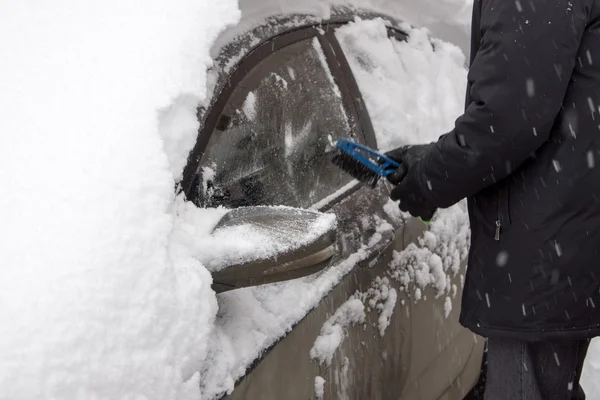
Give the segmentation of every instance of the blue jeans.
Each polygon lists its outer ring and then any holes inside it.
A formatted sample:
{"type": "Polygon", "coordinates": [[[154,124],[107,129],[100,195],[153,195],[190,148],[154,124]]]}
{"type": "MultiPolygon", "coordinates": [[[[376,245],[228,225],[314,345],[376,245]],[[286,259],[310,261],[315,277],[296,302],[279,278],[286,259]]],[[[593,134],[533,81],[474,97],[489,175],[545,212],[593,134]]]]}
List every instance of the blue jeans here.
{"type": "Polygon", "coordinates": [[[584,361],[589,345],[589,340],[579,341],[551,342],[524,342],[516,340],[489,338],[488,343],[488,354],[487,377],[484,400],[585,400],[585,394],[579,383],[584,361]]]}

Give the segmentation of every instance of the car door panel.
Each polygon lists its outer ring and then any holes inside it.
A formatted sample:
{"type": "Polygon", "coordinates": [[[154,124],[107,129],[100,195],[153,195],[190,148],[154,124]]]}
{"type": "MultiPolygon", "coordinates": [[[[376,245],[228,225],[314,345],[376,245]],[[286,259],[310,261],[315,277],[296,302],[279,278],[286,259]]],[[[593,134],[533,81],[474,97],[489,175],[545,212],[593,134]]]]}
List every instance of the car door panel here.
{"type": "MultiPolygon", "coordinates": [[[[483,339],[479,338],[461,326],[459,322],[462,283],[461,278],[466,270],[466,260],[461,263],[458,273],[446,271],[449,287],[444,293],[439,293],[437,289],[431,285],[421,288],[415,280],[411,282],[409,292],[415,294],[418,290],[421,294],[411,300],[411,309],[413,316],[411,329],[413,339],[411,345],[414,356],[410,374],[409,383],[403,398],[410,399],[427,399],[436,398],[444,392],[450,384],[456,381],[465,367],[467,360],[465,356],[474,351],[479,351],[474,347],[481,347],[483,339]]],[[[413,218],[407,222],[404,233],[404,247],[417,242],[427,229],[425,225],[418,220],[413,218]]]]}

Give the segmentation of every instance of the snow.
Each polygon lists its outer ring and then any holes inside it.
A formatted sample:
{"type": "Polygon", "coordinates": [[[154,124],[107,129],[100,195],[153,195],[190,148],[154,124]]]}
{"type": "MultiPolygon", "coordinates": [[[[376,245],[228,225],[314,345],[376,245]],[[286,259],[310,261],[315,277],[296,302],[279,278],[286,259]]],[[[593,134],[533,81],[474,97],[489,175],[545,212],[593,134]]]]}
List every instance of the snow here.
{"type": "Polygon", "coordinates": [[[357,292],[356,296],[360,298],[368,307],[368,311],[375,310],[380,314],[378,320],[378,328],[381,336],[383,337],[392,317],[397,300],[397,294],[396,290],[390,286],[390,280],[386,277],[376,277],[366,293],[357,292]]]}
{"type": "Polygon", "coordinates": [[[208,271],[197,261],[173,250],[171,233],[180,223],[173,211],[175,180],[179,175],[197,131],[195,107],[206,95],[206,69],[212,62],[208,51],[219,32],[239,17],[235,2],[106,0],[101,2],[62,2],[4,1],[0,7],[0,46],[4,55],[0,64],[0,181],[4,189],[0,198],[0,338],[0,397],[7,399],[200,399],[199,374],[217,304],[208,271]]]}
{"type": "Polygon", "coordinates": [[[408,41],[388,40],[386,27],[381,19],[353,22],[337,30],[336,35],[344,51],[352,55],[349,59],[350,66],[355,75],[374,126],[379,148],[384,151],[406,144],[414,144],[437,140],[439,136],[452,128],[456,117],[460,115],[464,107],[464,96],[466,84],[466,71],[464,67],[464,56],[458,47],[437,40],[431,41],[425,29],[412,29],[408,41]]]}
{"type": "MultiPolygon", "coordinates": [[[[359,10],[384,14],[418,27],[427,27],[434,35],[452,43],[458,44],[466,55],[469,51],[469,41],[472,4],[472,0],[424,0],[420,1],[406,0],[308,0],[301,1],[293,0],[239,0],[239,6],[244,17],[240,23],[226,30],[219,38],[211,50],[211,54],[216,58],[223,47],[257,26],[261,25],[271,17],[281,15],[296,16],[287,24],[291,27],[305,23],[307,19],[315,21],[326,20],[332,16],[332,7],[352,7],[359,10]]],[[[256,45],[259,38],[255,38],[248,43],[256,45]]]]}
{"type": "Polygon", "coordinates": [[[324,398],[324,385],[326,382],[326,380],[320,376],[316,376],[315,379],[314,385],[315,389],[315,394],[316,400],[323,400],[324,398]]]}
{"type": "Polygon", "coordinates": [[[325,362],[329,367],[333,358],[335,352],[344,340],[346,330],[351,326],[359,323],[363,323],[366,317],[365,310],[369,311],[376,310],[379,314],[377,326],[380,334],[383,337],[392,317],[397,300],[397,291],[390,286],[390,282],[388,278],[376,277],[368,291],[364,293],[358,292],[336,310],[333,316],[328,319],[324,324],[319,335],[310,351],[310,357],[317,360],[321,363],[325,362]]]}
{"type": "MultiPolygon", "coordinates": [[[[357,322],[348,316],[348,302],[351,302],[353,309],[364,309],[366,313],[374,311],[380,314],[377,320],[377,327],[382,338],[392,318],[397,301],[397,290],[391,286],[391,280],[398,282],[401,290],[410,294],[415,302],[428,300],[421,293],[430,286],[436,289],[436,298],[445,294],[444,314],[447,319],[452,311],[452,300],[457,294],[457,287],[449,282],[459,274],[461,264],[467,260],[469,238],[468,219],[464,202],[447,209],[440,210],[431,223],[429,231],[425,231],[416,244],[411,244],[402,251],[395,251],[393,259],[386,270],[384,276],[375,278],[366,292],[357,292],[345,303],[337,309],[332,317],[324,323],[321,333],[310,352],[310,356],[329,365],[336,351],[343,341],[345,329],[357,322]],[[415,285],[414,292],[409,289],[409,285],[415,285]]],[[[380,226],[387,226],[386,222],[380,222],[380,226]]]]}
{"type": "MultiPolygon", "coordinates": [[[[222,208],[198,208],[188,202],[182,202],[178,205],[177,212],[180,222],[172,236],[182,251],[187,251],[190,256],[199,260],[210,271],[217,271],[227,266],[259,260],[273,258],[288,251],[306,246],[336,226],[336,214],[325,214],[314,211],[315,219],[307,222],[301,219],[294,225],[285,230],[276,230],[269,226],[259,225],[255,223],[236,224],[214,229],[218,222],[229,210],[222,208]]],[[[300,210],[290,207],[277,206],[260,208],[272,208],[278,210],[285,210],[288,215],[293,215],[300,210]]]]}
{"type": "Polygon", "coordinates": [[[335,352],[345,338],[347,329],[351,326],[364,322],[366,315],[364,309],[364,305],[360,299],[352,297],[343,304],[335,311],[334,315],[327,320],[323,326],[320,334],[316,339],[310,353],[311,358],[316,359],[321,363],[325,363],[330,366],[335,352]]]}
{"type": "Polygon", "coordinates": [[[247,96],[242,106],[242,109],[244,113],[249,120],[254,120],[256,116],[256,96],[254,92],[250,91],[247,96]]]}
{"type": "Polygon", "coordinates": [[[196,116],[196,111],[199,101],[199,96],[189,93],[184,93],[176,97],[170,105],[158,110],[158,116],[159,132],[162,137],[164,150],[167,156],[171,172],[176,179],[180,178],[181,174],[186,163],[189,151],[195,143],[199,123],[196,116]]]}
{"type": "Polygon", "coordinates": [[[451,313],[453,308],[452,303],[452,298],[449,296],[448,295],[445,299],[444,306],[444,312],[445,318],[448,318],[451,313]]]}
{"type": "MultiPolygon", "coordinates": [[[[452,207],[438,211],[430,226],[430,230],[418,239],[418,243],[409,244],[402,252],[395,252],[389,273],[390,277],[400,282],[401,286],[407,288],[412,283],[416,284],[417,290],[415,294],[415,301],[421,300],[420,293],[428,287],[434,287],[437,297],[444,295],[453,297],[456,293],[456,287],[450,284],[452,278],[459,274],[461,262],[467,259],[470,234],[468,216],[466,212],[466,204],[462,202],[452,207]]],[[[445,310],[449,314],[448,306],[446,301],[445,310]]]]}
{"type": "Polygon", "coordinates": [[[381,314],[378,320],[378,326],[380,334],[383,337],[388,326],[389,326],[392,315],[393,314],[397,299],[397,294],[396,289],[392,288],[388,291],[386,301],[380,306],[381,314]]]}

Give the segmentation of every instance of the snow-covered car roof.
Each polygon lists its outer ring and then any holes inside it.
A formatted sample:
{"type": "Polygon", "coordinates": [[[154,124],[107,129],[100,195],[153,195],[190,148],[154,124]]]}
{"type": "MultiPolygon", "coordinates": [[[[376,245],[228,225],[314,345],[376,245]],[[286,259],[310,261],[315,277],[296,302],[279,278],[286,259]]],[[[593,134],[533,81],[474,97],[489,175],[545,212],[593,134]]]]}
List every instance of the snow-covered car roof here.
{"type": "Polygon", "coordinates": [[[434,36],[439,36],[460,47],[464,53],[468,55],[468,23],[470,16],[470,1],[460,0],[439,3],[434,0],[427,0],[420,2],[413,2],[406,0],[381,0],[377,1],[359,0],[350,2],[338,0],[308,0],[300,2],[293,0],[239,0],[239,6],[243,16],[238,24],[229,27],[219,35],[210,51],[214,64],[209,73],[208,82],[208,95],[205,100],[204,109],[209,105],[233,67],[246,55],[266,40],[283,33],[300,27],[322,23],[348,22],[358,17],[365,19],[376,18],[384,18],[389,25],[400,29],[407,24],[417,27],[424,27],[430,30],[434,36]],[[427,6],[434,3],[436,12],[432,14],[427,6]],[[447,3],[453,4],[450,9],[447,3]]]}
{"type": "Polygon", "coordinates": [[[457,45],[466,53],[468,52],[468,39],[471,11],[471,0],[451,0],[447,1],[429,0],[424,0],[417,2],[410,0],[308,0],[301,1],[293,0],[240,0],[238,5],[242,13],[242,18],[239,23],[226,29],[216,40],[211,50],[211,54],[214,59],[218,58],[222,47],[229,44],[242,34],[252,31],[255,27],[264,26],[269,20],[279,18],[278,26],[273,29],[283,29],[312,21],[323,21],[348,18],[361,14],[365,15],[369,14],[383,16],[398,21],[406,22],[417,27],[426,27],[431,30],[433,34],[457,45]],[[281,18],[288,18],[289,22],[281,25],[281,18]]]}

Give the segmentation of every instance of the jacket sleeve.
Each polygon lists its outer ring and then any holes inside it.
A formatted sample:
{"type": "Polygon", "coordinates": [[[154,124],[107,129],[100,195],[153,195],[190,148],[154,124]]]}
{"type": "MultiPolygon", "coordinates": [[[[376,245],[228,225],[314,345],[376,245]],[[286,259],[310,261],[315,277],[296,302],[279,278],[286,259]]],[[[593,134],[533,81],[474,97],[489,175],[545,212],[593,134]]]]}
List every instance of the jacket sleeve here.
{"type": "Polygon", "coordinates": [[[440,138],[434,148],[413,170],[426,199],[435,207],[447,207],[506,177],[548,140],[552,126],[561,108],[576,60],[579,46],[590,12],[587,0],[482,0],[481,21],[481,42],[468,74],[471,101],[463,115],[456,120],[454,130],[440,138]]]}

